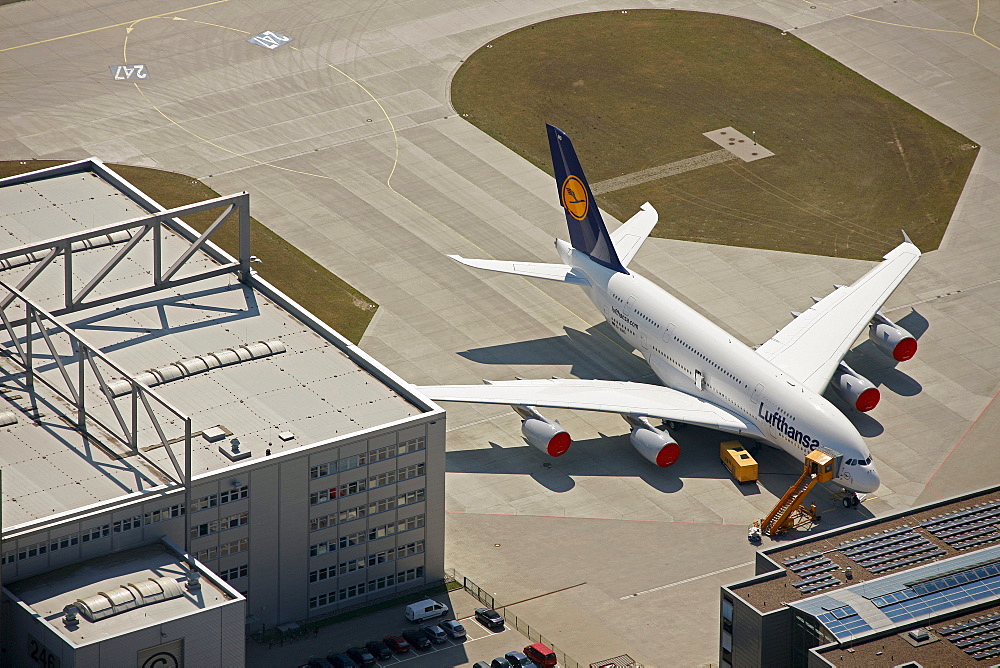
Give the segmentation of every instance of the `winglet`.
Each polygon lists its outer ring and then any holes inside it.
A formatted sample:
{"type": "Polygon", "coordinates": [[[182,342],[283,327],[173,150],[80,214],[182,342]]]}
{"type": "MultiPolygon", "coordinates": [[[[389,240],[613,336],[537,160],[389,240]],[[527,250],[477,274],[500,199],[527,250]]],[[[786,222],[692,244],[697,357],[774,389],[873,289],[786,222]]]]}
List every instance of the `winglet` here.
{"type": "Polygon", "coordinates": [[[564,209],[573,248],[587,255],[597,263],[621,273],[629,273],[620,260],[597,206],[571,141],[564,132],[553,126],[546,124],[548,137],[560,202],[564,209]]]}
{"type": "Polygon", "coordinates": [[[911,240],[906,233],[905,230],[901,230],[901,232],[903,236],[905,242],[908,243],[912,244],[911,240]]]}

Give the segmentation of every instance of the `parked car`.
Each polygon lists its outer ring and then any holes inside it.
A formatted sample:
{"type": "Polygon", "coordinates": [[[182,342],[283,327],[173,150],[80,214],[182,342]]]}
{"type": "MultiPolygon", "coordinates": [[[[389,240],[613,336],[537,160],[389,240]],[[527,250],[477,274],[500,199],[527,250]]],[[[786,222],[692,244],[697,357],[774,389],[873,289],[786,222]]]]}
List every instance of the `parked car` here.
{"type": "Polygon", "coordinates": [[[464,639],[466,636],[466,631],[463,625],[456,620],[447,620],[440,623],[439,625],[452,639],[464,639]]]}
{"type": "Polygon", "coordinates": [[[496,657],[490,664],[490,668],[513,668],[510,662],[506,658],[502,657],[496,657]]]}
{"type": "Polygon", "coordinates": [[[382,638],[382,642],[386,644],[392,651],[398,654],[409,652],[410,648],[410,645],[404,637],[400,635],[387,635],[382,638]]]}
{"type": "Polygon", "coordinates": [[[345,654],[341,653],[327,654],[327,660],[336,668],[358,668],[358,664],[352,659],[345,654]]]}
{"type": "Polygon", "coordinates": [[[430,599],[425,599],[421,601],[407,605],[404,611],[406,619],[414,622],[418,622],[445,614],[449,611],[448,606],[430,599]]]}
{"type": "Polygon", "coordinates": [[[317,658],[315,659],[309,659],[308,664],[309,668],[330,668],[334,665],[325,658],[317,658]]]}
{"type": "Polygon", "coordinates": [[[445,642],[448,637],[444,630],[440,626],[434,625],[429,625],[421,627],[420,631],[432,642],[436,644],[445,642]]]}
{"type": "Polygon", "coordinates": [[[477,662],[473,664],[473,668],[490,668],[490,664],[484,661],[477,661],[477,662]]]}
{"type": "Polygon", "coordinates": [[[375,658],[365,647],[352,647],[347,649],[345,653],[352,659],[361,666],[372,666],[376,664],[375,658]]]}
{"type": "Polygon", "coordinates": [[[536,664],[531,661],[523,652],[517,651],[510,651],[503,656],[509,661],[513,668],[538,668],[536,664]]]}
{"type": "Polygon", "coordinates": [[[549,647],[542,643],[535,643],[523,648],[524,653],[529,659],[542,668],[551,668],[557,666],[557,659],[555,654],[549,647]]]}
{"type": "Polygon", "coordinates": [[[402,632],[402,636],[410,645],[419,649],[428,649],[431,645],[431,641],[422,633],[417,629],[410,629],[402,632]]]}
{"type": "Polygon", "coordinates": [[[504,619],[496,610],[487,608],[477,608],[474,613],[477,621],[490,628],[497,627],[503,627],[504,623],[504,619]]]}
{"type": "Polygon", "coordinates": [[[345,654],[341,653],[327,654],[327,660],[336,668],[358,668],[358,664],[352,659],[345,654]]]}
{"type": "Polygon", "coordinates": [[[392,658],[392,650],[383,641],[373,640],[366,643],[365,648],[378,660],[392,658]]]}

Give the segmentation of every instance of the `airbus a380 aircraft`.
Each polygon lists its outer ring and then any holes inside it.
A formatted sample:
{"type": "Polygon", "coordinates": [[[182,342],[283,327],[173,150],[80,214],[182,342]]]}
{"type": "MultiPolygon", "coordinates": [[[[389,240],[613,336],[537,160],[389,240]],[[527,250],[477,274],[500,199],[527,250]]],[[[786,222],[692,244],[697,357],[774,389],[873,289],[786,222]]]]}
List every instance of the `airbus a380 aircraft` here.
{"type": "Polygon", "coordinates": [[[537,406],[619,413],[632,427],[630,442],[643,457],[662,468],[675,463],[681,451],[670,431],[650,425],[649,418],[696,425],[749,437],[783,449],[801,461],[812,450],[823,445],[844,455],[840,473],[834,481],[852,493],[844,502],[858,503],[857,493],[874,493],[881,481],[864,440],[848,418],[821,395],[828,385],[857,411],[870,411],[879,401],[879,390],[841,361],[866,326],[872,343],[899,362],[912,358],[918,345],[912,334],[885,318],[878,310],[918,260],[921,252],[907,237],[876,266],[850,286],[839,286],[754,351],[665,291],[626,268],[657,222],[657,214],[649,203],[613,233],[608,233],[568,135],[548,124],[547,129],[560,201],[565,210],[571,242],[555,241],[563,264],[554,264],[451,258],[477,268],[580,285],[624,340],[639,350],[664,386],[632,382],[571,379],[488,381],[483,385],[426,386],[418,389],[434,400],[511,405],[522,418],[522,433],[529,444],[556,457],[566,453],[572,440],[558,423],[540,415],[537,406]]]}

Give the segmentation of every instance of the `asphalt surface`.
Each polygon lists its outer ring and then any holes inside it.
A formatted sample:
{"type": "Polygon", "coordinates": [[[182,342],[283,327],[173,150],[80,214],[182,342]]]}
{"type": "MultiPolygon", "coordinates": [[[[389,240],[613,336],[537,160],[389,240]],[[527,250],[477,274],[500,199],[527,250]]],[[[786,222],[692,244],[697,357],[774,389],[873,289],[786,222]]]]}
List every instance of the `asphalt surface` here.
{"type": "MultiPolygon", "coordinates": [[[[249,190],[254,215],[381,305],[361,345],[409,382],[424,384],[548,376],[650,380],[650,371],[613,335],[579,289],[474,271],[446,260],[445,254],[554,262],[553,237],[567,235],[550,178],[455,115],[449,104],[448,80],[463,58],[498,34],[554,16],[618,7],[607,2],[488,0],[328,3],[269,0],[165,1],[35,0],[0,7],[0,159],[88,157],[177,171],[202,179],[222,194],[249,190]],[[272,50],[245,40],[267,30],[293,39],[272,50]],[[123,63],[146,65],[147,79],[113,79],[123,63]]],[[[717,459],[719,434],[690,428],[679,434],[683,457],[670,470],[655,470],[629,448],[625,423],[616,416],[553,411],[578,441],[567,455],[552,461],[525,445],[509,408],[448,405],[447,565],[478,582],[582,664],[626,653],[650,665],[698,665],[717,661],[718,586],[753,573],[745,525],[765,514],[798,473],[798,464],[775,450],[760,453],[761,484],[737,486],[717,459]]],[[[882,387],[882,405],[857,421],[879,466],[884,487],[857,510],[842,510],[830,489],[813,493],[825,528],[995,483],[1000,332],[1000,234],[1000,133],[994,111],[1000,107],[1000,8],[946,2],[636,2],[633,7],[693,8],[736,15],[782,27],[960,132],[983,147],[940,249],[927,254],[887,304],[887,313],[921,335],[918,357],[895,369],[861,343],[849,361],[882,387]]],[[[852,282],[870,263],[655,239],[645,243],[632,266],[681,297],[749,344],[759,344],[834,284],[852,282]]],[[[466,656],[444,665],[467,665],[478,658],[466,656]]]]}

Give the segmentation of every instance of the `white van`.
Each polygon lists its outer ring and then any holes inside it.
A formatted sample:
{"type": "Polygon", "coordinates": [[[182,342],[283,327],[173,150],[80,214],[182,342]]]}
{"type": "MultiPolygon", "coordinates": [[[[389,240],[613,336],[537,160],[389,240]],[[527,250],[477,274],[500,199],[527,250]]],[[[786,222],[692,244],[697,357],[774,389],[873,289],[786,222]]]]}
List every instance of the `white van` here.
{"type": "Polygon", "coordinates": [[[421,601],[407,605],[405,609],[405,616],[408,621],[418,622],[445,614],[449,611],[448,606],[430,599],[426,599],[421,601]]]}

